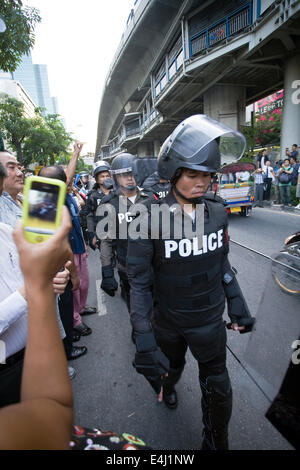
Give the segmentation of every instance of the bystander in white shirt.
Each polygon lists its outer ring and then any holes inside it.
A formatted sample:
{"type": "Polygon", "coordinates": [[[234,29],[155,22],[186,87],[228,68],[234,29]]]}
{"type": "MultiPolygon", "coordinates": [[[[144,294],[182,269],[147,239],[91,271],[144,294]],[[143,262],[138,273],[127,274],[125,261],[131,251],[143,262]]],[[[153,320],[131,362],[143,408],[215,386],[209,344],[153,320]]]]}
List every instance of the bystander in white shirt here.
{"type": "MultiPolygon", "coordinates": [[[[23,275],[20,268],[18,251],[14,243],[12,235],[13,229],[9,226],[0,222],[0,341],[2,341],[0,351],[5,351],[5,357],[0,357],[0,363],[5,361],[6,358],[23,349],[26,345],[27,331],[27,303],[25,299],[18,290],[24,283],[23,275]]],[[[58,320],[62,338],[66,336],[59,317],[58,320]]]]}
{"type": "Polygon", "coordinates": [[[27,302],[18,290],[24,283],[23,276],[19,264],[19,256],[12,237],[12,228],[6,224],[0,223],[0,340],[4,342],[6,358],[16,353],[25,347],[27,334],[27,302]]]}

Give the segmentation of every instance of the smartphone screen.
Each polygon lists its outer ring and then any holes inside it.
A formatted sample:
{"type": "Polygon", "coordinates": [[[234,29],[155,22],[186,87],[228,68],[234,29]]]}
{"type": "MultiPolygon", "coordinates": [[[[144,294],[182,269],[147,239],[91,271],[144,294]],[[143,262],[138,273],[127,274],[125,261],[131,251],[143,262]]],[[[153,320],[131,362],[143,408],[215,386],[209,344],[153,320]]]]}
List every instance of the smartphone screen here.
{"type": "Polygon", "coordinates": [[[41,182],[33,182],[28,195],[28,215],[29,219],[27,225],[28,225],[36,229],[44,229],[42,230],[53,232],[54,230],[54,224],[56,220],[57,208],[59,192],[59,187],[55,185],[41,182]]]}
{"type": "Polygon", "coordinates": [[[36,176],[26,177],[24,188],[23,213],[22,219],[26,238],[30,243],[39,243],[45,241],[56,231],[60,224],[62,209],[65,201],[66,189],[66,184],[59,180],[36,176]]]}

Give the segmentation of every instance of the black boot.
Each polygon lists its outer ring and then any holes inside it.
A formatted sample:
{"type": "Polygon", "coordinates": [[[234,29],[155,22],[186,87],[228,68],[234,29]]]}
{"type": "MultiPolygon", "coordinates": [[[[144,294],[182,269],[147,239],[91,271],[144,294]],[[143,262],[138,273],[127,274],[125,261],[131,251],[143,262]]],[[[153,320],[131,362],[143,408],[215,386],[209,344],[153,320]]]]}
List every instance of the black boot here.
{"type": "Polygon", "coordinates": [[[177,394],[174,385],[165,385],[163,388],[163,398],[165,403],[167,407],[171,409],[175,409],[177,406],[177,394]]]}
{"type": "Polygon", "coordinates": [[[182,372],[184,368],[184,364],[182,367],[176,368],[170,368],[168,374],[168,375],[163,381],[163,398],[165,403],[167,407],[171,409],[175,409],[177,406],[177,394],[174,386],[179,380],[181,376],[182,372]]]}
{"type": "Polygon", "coordinates": [[[228,439],[228,424],[231,416],[232,406],[232,393],[229,376],[227,370],[223,373],[215,376],[210,376],[205,379],[200,379],[200,383],[202,391],[202,398],[201,402],[202,406],[204,430],[203,431],[204,438],[202,444],[202,450],[229,450],[228,439]]]}

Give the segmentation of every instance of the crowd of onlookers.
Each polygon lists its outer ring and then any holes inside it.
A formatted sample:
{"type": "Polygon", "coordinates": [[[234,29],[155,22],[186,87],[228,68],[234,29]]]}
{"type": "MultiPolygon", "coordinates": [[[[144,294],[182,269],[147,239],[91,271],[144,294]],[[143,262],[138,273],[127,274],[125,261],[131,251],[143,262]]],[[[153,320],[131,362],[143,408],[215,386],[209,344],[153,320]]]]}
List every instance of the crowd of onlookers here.
{"type": "MultiPolygon", "coordinates": [[[[96,313],[96,308],[86,307],[89,283],[89,278],[87,266],[88,249],[83,238],[79,213],[79,205],[69,193],[65,201],[72,220],[72,227],[69,238],[71,248],[70,259],[67,265],[63,267],[55,278],[60,287],[53,289],[57,295],[57,310],[59,319],[62,323],[63,339],[67,360],[74,360],[87,352],[86,346],[80,346],[72,345],[83,336],[89,335],[92,331],[82,320],[82,315],[96,313]]],[[[3,192],[0,198],[0,220],[3,232],[9,227],[13,229],[22,216],[22,194],[24,183],[24,172],[14,156],[8,151],[0,152],[0,162],[3,166],[3,192]]],[[[73,155],[68,166],[64,169],[58,166],[43,167],[39,175],[62,180],[68,185],[68,193],[72,192],[73,180],[82,145],[77,143],[75,146],[73,155]]],[[[25,346],[26,332],[21,327],[19,332],[16,320],[22,313],[17,310],[6,333],[7,351],[11,343],[15,343],[15,337],[21,338],[18,348],[13,348],[13,354],[21,354],[25,346]]],[[[71,379],[75,374],[74,368],[68,367],[71,379]]],[[[15,285],[7,288],[13,292],[15,285]]],[[[0,303],[3,299],[3,288],[0,303]]],[[[0,284],[7,281],[3,279],[0,284]]],[[[0,395],[0,407],[1,405],[1,393],[0,395]]],[[[11,397],[15,395],[10,393],[11,397]]]]}
{"type": "Polygon", "coordinates": [[[67,185],[67,195],[62,217],[62,226],[50,239],[40,245],[26,242],[21,222],[24,179],[32,173],[25,171],[10,151],[0,151],[0,449],[45,449],[65,448],[114,449],[146,449],[145,444],[134,443],[112,432],[75,426],[72,434],[73,416],[72,392],[69,380],[75,376],[75,369],[66,362],[78,358],[87,353],[87,347],[73,345],[83,336],[91,335],[92,331],[82,320],[82,316],[96,313],[97,309],[86,305],[89,286],[89,275],[87,261],[89,251],[83,235],[79,213],[81,205],[85,205],[84,175],[82,175],[81,190],[74,187],[74,178],[77,162],[83,145],[76,142],[73,154],[67,167],[55,166],[43,167],[38,176],[63,180],[67,185]],[[87,446],[87,441],[94,443],[87,446]]]}
{"type": "Polygon", "coordinates": [[[287,148],[286,151],[286,157],[282,160],[275,160],[275,167],[271,166],[271,162],[267,154],[265,149],[258,154],[256,164],[257,167],[253,173],[253,175],[255,186],[255,199],[253,207],[263,207],[263,201],[270,201],[273,197],[273,203],[285,207],[292,207],[291,194],[292,185],[296,187],[296,198],[298,198],[298,203],[295,207],[300,210],[300,164],[298,161],[298,145],[293,143],[291,151],[287,148]]]}

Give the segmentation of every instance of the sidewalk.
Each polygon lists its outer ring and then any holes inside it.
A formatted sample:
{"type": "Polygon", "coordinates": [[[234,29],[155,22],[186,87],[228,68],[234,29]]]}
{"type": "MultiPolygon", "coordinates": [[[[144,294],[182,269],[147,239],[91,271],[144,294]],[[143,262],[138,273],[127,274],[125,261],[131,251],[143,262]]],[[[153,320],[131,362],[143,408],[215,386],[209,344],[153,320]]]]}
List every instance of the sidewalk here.
{"type": "Polygon", "coordinates": [[[294,206],[284,206],[281,204],[274,204],[274,202],[272,201],[263,201],[263,204],[264,208],[279,211],[290,212],[300,215],[300,209],[298,209],[294,206]]]}

